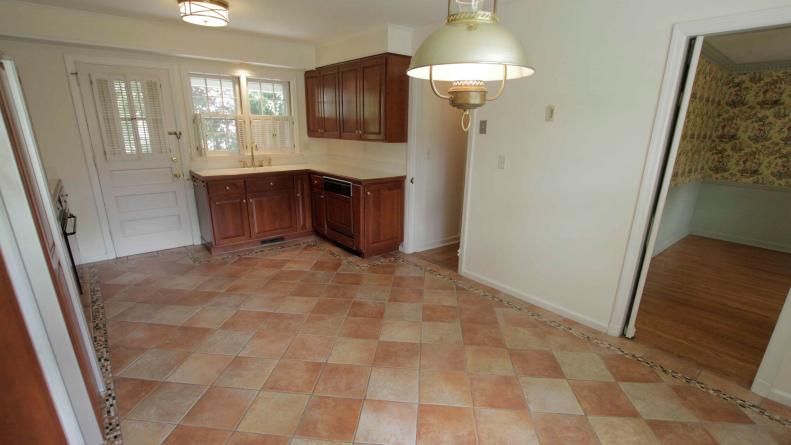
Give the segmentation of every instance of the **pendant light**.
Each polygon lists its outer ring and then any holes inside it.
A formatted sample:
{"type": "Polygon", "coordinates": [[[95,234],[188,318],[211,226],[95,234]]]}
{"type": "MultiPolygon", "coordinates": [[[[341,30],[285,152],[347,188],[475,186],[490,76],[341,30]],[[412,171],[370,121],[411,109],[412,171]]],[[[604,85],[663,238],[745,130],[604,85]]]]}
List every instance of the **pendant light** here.
{"type": "Polygon", "coordinates": [[[229,21],[229,6],[227,2],[223,0],[178,0],[179,9],[182,20],[186,22],[198,25],[213,27],[219,27],[226,26],[229,21]]]}
{"type": "Polygon", "coordinates": [[[452,0],[448,0],[448,14],[445,25],[427,37],[413,56],[407,74],[411,77],[429,80],[433,91],[440,98],[448,100],[451,106],[464,110],[462,117],[462,127],[466,132],[471,124],[469,110],[481,107],[488,101],[496,100],[503,92],[507,80],[530,76],[535,72],[530,66],[523,45],[513,33],[498,23],[496,0],[491,11],[481,10],[484,0],[455,0],[458,11],[452,12],[451,5],[452,0]],[[500,81],[498,90],[492,97],[487,97],[486,81],[500,81]],[[447,94],[440,93],[435,81],[450,81],[451,85],[447,94]]]}

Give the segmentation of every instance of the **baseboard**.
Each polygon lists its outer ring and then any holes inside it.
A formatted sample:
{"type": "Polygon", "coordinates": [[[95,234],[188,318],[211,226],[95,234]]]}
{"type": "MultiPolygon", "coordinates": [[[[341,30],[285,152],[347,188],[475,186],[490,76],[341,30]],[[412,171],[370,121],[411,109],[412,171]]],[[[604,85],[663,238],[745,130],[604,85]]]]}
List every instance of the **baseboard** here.
{"type": "Polygon", "coordinates": [[[413,252],[420,252],[446,246],[451,244],[458,243],[460,239],[459,235],[455,236],[449,237],[426,243],[422,245],[415,248],[413,252]]]}
{"type": "Polygon", "coordinates": [[[108,260],[114,259],[116,258],[107,254],[99,255],[88,256],[82,255],[79,258],[75,258],[75,264],[78,265],[88,264],[108,260]]]}
{"type": "Polygon", "coordinates": [[[756,247],[788,253],[791,253],[791,246],[749,238],[733,235],[692,228],[691,233],[693,235],[726,241],[756,247]]]}
{"type": "Polygon", "coordinates": [[[465,277],[474,280],[508,294],[528,303],[533,304],[547,310],[580,323],[593,329],[606,333],[608,327],[606,323],[602,323],[591,319],[581,314],[556,305],[536,296],[523,292],[511,287],[464,268],[459,273],[465,277]]]}
{"type": "Polygon", "coordinates": [[[787,392],[772,388],[765,397],[775,402],[782,404],[786,406],[791,406],[791,395],[787,392]]]}
{"type": "Polygon", "coordinates": [[[763,380],[756,378],[753,382],[751,387],[751,391],[763,397],[767,397],[772,389],[771,384],[763,380]]]}

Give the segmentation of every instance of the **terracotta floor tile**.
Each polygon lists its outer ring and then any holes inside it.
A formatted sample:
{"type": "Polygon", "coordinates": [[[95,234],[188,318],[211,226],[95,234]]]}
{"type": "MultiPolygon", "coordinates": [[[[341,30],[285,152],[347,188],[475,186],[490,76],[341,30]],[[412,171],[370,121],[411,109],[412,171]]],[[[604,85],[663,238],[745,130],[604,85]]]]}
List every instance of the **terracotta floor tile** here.
{"type": "Polygon", "coordinates": [[[423,289],[397,288],[393,287],[390,291],[388,297],[388,302],[415,303],[421,303],[423,300],[423,289]]]}
{"type": "Polygon", "coordinates": [[[482,346],[465,346],[465,350],[467,361],[467,371],[473,373],[507,375],[514,375],[514,370],[510,360],[510,356],[507,349],[494,347],[482,346]]]}
{"type": "Polygon", "coordinates": [[[419,289],[424,286],[424,278],[421,274],[421,276],[395,276],[393,282],[393,288],[412,288],[419,289]]]}
{"type": "Polygon", "coordinates": [[[454,306],[435,305],[429,304],[422,304],[422,321],[435,322],[454,322],[458,320],[458,308],[454,306]]]}
{"type": "Polygon", "coordinates": [[[455,285],[439,277],[432,275],[425,275],[424,288],[427,289],[453,289],[455,285]]]}
{"type": "Polygon", "coordinates": [[[718,422],[741,423],[754,423],[737,406],[722,399],[697,388],[689,386],[672,386],[672,390],[680,397],[686,407],[690,409],[697,418],[703,421],[718,422]]]}
{"type": "Polygon", "coordinates": [[[332,280],[332,283],[339,284],[345,284],[358,285],[362,283],[362,274],[356,273],[346,273],[338,272],[332,280]]]}
{"type": "Polygon", "coordinates": [[[244,295],[240,294],[226,293],[220,293],[205,306],[210,307],[220,307],[227,308],[238,309],[248,297],[244,295]]]}
{"type": "Polygon", "coordinates": [[[384,341],[420,343],[421,333],[421,323],[419,322],[398,320],[383,320],[382,329],[380,336],[380,340],[384,341]]]}
{"type": "Polygon", "coordinates": [[[775,442],[770,432],[766,431],[755,425],[744,425],[721,423],[707,423],[703,424],[712,437],[721,445],[757,445],[772,444],[775,442]]]}
{"type": "Polygon", "coordinates": [[[284,436],[264,435],[252,433],[234,432],[226,445],[289,445],[289,438],[284,436]]]}
{"type": "Polygon", "coordinates": [[[422,322],[421,341],[423,343],[436,343],[459,344],[463,344],[461,326],[457,323],[431,322],[422,322]]]}
{"type": "Polygon", "coordinates": [[[373,301],[367,301],[357,300],[352,302],[348,315],[352,317],[379,318],[384,318],[385,303],[373,301]]]}
{"type": "Polygon", "coordinates": [[[320,271],[327,271],[334,272],[338,270],[342,265],[341,261],[337,260],[318,260],[312,265],[311,270],[320,271]]]}
{"type": "Polygon", "coordinates": [[[481,408],[475,408],[474,412],[480,445],[539,445],[538,439],[528,410],[512,410],[481,408]]]}
{"type": "Polygon", "coordinates": [[[363,406],[355,441],[361,443],[389,445],[414,445],[416,440],[417,405],[412,404],[372,400],[366,400],[363,406]]]}
{"type": "Polygon", "coordinates": [[[347,299],[343,299],[321,298],[314,307],[311,313],[316,314],[334,316],[346,316],[351,306],[352,301],[347,299]]]}
{"type": "MultiPolygon", "coordinates": [[[[278,309],[288,297],[287,295],[249,295],[239,307],[243,310],[263,311],[270,312],[276,312],[278,309]]],[[[288,283],[280,283],[283,284],[290,284],[288,283]]]]}
{"type": "Polygon", "coordinates": [[[471,408],[430,405],[419,405],[418,418],[417,445],[473,445],[477,444],[473,413],[471,408]]]}
{"type": "Polygon", "coordinates": [[[263,386],[264,389],[272,391],[281,391],[307,393],[312,393],[322,368],[322,363],[297,361],[298,360],[281,360],[276,366],[263,386]]]}
{"type": "Polygon", "coordinates": [[[343,337],[356,338],[378,339],[381,333],[382,320],[378,319],[366,318],[347,317],[343,323],[339,335],[343,337]]]}
{"type": "Polygon", "coordinates": [[[536,430],[542,444],[561,445],[597,445],[598,442],[592,429],[586,417],[577,415],[552,414],[546,413],[533,413],[532,418],[534,422],[536,430]]]}
{"type": "Polygon", "coordinates": [[[328,337],[305,335],[298,335],[293,339],[286,352],[284,358],[300,360],[322,362],[326,361],[332,349],[336,337],[328,337]]]}
{"type": "Polygon", "coordinates": [[[507,347],[513,349],[536,350],[549,350],[551,345],[546,339],[542,331],[538,329],[501,325],[500,329],[507,347]]]}
{"type": "Polygon", "coordinates": [[[578,402],[567,381],[562,379],[553,379],[526,377],[521,377],[520,381],[526,400],[531,412],[545,412],[549,413],[582,415],[583,411],[578,402]]]}
{"type": "Polygon", "coordinates": [[[277,359],[281,357],[287,349],[294,337],[291,332],[268,328],[256,332],[238,354],[241,356],[277,359]]]}
{"type": "Polygon", "coordinates": [[[335,397],[356,398],[364,398],[368,385],[371,368],[362,366],[339,364],[327,364],[324,368],[315,389],[314,393],[319,395],[335,397]]]}
{"type": "Polygon", "coordinates": [[[119,375],[125,377],[152,380],[161,380],[165,378],[191,354],[186,351],[182,351],[166,349],[149,349],[144,353],[134,362],[125,368],[119,375]]]}
{"type": "Polygon", "coordinates": [[[587,416],[634,417],[638,417],[639,415],[635,408],[617,384],[613,382],[606,382],[575,380],[570,380],[569,384],[587,416]]]}
{"type": "Polygon", "coordinates": [[[134,348],[116,345],[111,347],[111,352],[110,357],[113,371],[115,375],[119,374],[124,369],[148,350],[145,348],[134,348]]]}
{"type": "Polygon", "coordinates": [[[615,381],[609,372],[598,354],[582,352],[572,352],[556,351],[555,356],[559,363],[567,379],[609,381],[615,381]]]}
{"type": "Polygon", "coordinates": [[[376,340],[364,339],[342,338],[337,338],[327,362],[342,364],[353,364],[357,365],[370,366],[373,362],[378,343],[376,340]]]}
{"type": "Polygon", "coordinates": [[[120,377],[114,378],[114,388],[117,402],[116,403],[117,412],[120,417],[125,417],[134,407],[138,403],[154,390],[160,383],[156,381],[126,378],[120,377]]]}
{"type": "Polygon", "coordinates": [[[218,294],[218,292],[199,290],[192,290],[171,301],[171,304],[193,306],[204,306],[215,298],[218,294]]]}
{"type": "Polygon", "coordinates": [[[282,302],[278,306],[276,310],[277,313],[306,314],[310,313],[315,307],[319,300],[319,298],[313,297],[306,297],[290,296],[284,298],[282,302]]]}
{"type": "Polygon", "coordinates": [[[175,425],[165,423],[129,420],[123,420],[121,423],[121,430],[123,439],[125,444],[138,445],[157,445],[161,443],[175,427],[175,425]]]}
{"type": "Polygon", "coordinates": [[[266,319],[261,330],[265,329],[294,334],[298,333],[307,317],[305,314],[300,314],[272,313],[270,317],[266,319]]]}
{"type": "Polygon", "coordinates": [[[168,376],[167,382],[198,384],[203,385],[210,385],[217,378],[233,359],[234,356],[197,353],[191,355],[168,376]]]}
{"type": "Polygon", "coordinates": [[[157,348],[168,349],[175,349],[189,351],[194,351],[215,331],[209,328],[189,327],[184,326],[178,328],[172,336],[170,336],[157,345],[157,348]]]}
{"type": "Polygon", "coordinates": [[[418,400],[418,370],[390,368],[373,368],[371,372],[366,395],[367,399],[405,402],[416,403],[418,400]]]}
{"type": "Polygon", "coordinates": [[[220,329],[238,331],[254,331],[261,328],[265,320],[269,317],[270,313],[257,311],[248,311],[240,310],[230,317],[221,325],[220,329]]]}
{"type": "Polygon", "coordinates": [[[432,289],[430,290],[424,290],[424,296],[423,303],[430,305],[436,305],[457,306],[458,302],[456,295],[455,290],[440,290],[432,289]]]}
{"type": "Polygon", "coordinates": [[[553,378],[565,378],[565,377],[555,357],[551,352],[542,350],[510,350],[511,361],[518,376],[523,376],[553,378]]]}
{"type": "Polygon", "coordinates": [[[379,367],[414,368],[418,368],[420,353],[420,345],[415,343],[397,342],[380,341],[376,352],[373,364],[379,367]]]}
{"type": "Polygon", "coordinates": [[[201,396],[206,388],[205,386],[197,385],[170,383],[165,382],[159,385],[155,390],[139,403],[136,406],[129,414],[129,419],[156,421],[175,423],[179,421],[184,415],[201,396]]]}
{"type": "Polygon", "coordinates": [[[389,267],[387,266],[378,266],[381,269],[378,271],[383,273],[367,273],[362,275],[362,279],[361,284],[365,286],[378,286],[390,288],[394,280],[392,273],[387,273],[391,271],[380,270],[384,267],[389,267]]]}
{"type": "Polygon", "coordinates": [[[315,314],[310,314],[302,325],[299,332],[303,334],[315,335],[332,336],[337,335],[341,326],[344,321],[343,317],[315,314]]]}
{"type": "Polygon", "coordinates": [[[526,408],[524,397],[519,381],[514,376],[484,375],[480,375],[474,374],[470,376],[470,385],[474,407],[510,409],[522,409],[526,408]]]}
{"type": "Polygon", "coordinates": [[[296,287],[291,295],[294,296],[316,298],[322,297],[326,291],[327,285],[322,283],[302,282],[296,287]]]}
{"type": "Polygon", "coordinates": [[[420,403],[427,404],[465,406],[472,406],[472,399],[468,375],[464,372],[460,371],[441,371],[421,370],[420,375],[420,386],[419,397],[420,403]]]}
{"type": "Polygon", "coordinates": [[[490,346],[495,347],[506,347],[505,341],[504,341],[497,325],[489,325],[474,323],[462,323],[461,325],[464,345],[490,346]]]}
{"type": "Polygon", "coordinates": [[[421,345],[420,369],[425,370],[435,370],[464,371],[466,367],[465,349],[463,345],[432,343],[425,343],[421,345]]]}
{"type": "Polygon", "coordinates": [[[461,306],[459,309],[459,318],[462,324],[467,323],[483,324],[498,327],[499,325],[498,319],[494,307],[489,307],[479,308],[475,307],[461,306]]]}
{"type": "Polygon", "coordinates": [[[198,347],[197,351],[210,354],[214,354],[237,355],[248,341],[252,337],[254,333],[250,331],[239,331],[217,330],[198,347]]]}
{"type": "Polygon", "coordinates": [[[181,421],[182,424],[212,428],[231,430],[235,428],[256,395],[256,391],[230,388],[210,387],[181,421]]]}
{"type": "Polygon", "coordinates": [[[650,427],[642,419],[636,418],[606,417],[588,417],[593,429],[602,445],[621,445],[629,443],[644,445],[660,445],[659,441],[653,433],[650,427]]]}
{"type": "Polygon", "coordinates": [[[330,284],[325,287],[323,292],[320,296],[325,298],[348,299],[354,299],[358,290],[359,286],[355,285],[330,284]]]}
{"type": "Polygon", "coordinates": [[[278,360],[271,359],[250,357],[235,357],[218,378],[214,381],[213,385],[217,386],[259,390],[270,375],[278,360]]]}
{"type": "Polygon", "coordinates": [[[183,326],[210,328],[214,329],[218,328],[237,311],[233,308],[225,307],[206,307],[203,308],[190,318],[184,322],[183,326]]]}
{"type": "Polygon", "coordinates": [[[421,315],[422,305],[418,303],[391,302],[393,301],[385,303],[384,318],[390,320],[396,320],[413,321],[417,322],[421,321],[421,315]]]}
{"type": "Polygon", "coordinates": [[[366,300],[378,302],[384,302],[388,301],[391,289],[392,288],[384,286],[362,285],[356,290],[354,298],[357,300],[366,300]]]}
{"type": "Polygon", "coordinates": [[[148,348],[153,347],[164,339],[174,335],[178,328],[174,326],[170,326],[142,323],[122,322],[117,322],[108,327],[110,345],[137,348],[148,348]]]}
{"type": "Polygon", "coordinates": [[[675,422],[651,420],[647,422],[650,427],[659,440],[664,445],[717,445],[717,443],[701,424],[685,422],[675,422]]]}
{"type": "Polygon", "coordinates": [[[337,440],[344,440],[351,441],[354,437],[362,405],[361,400],[314,396],[309,402],[296,433],[298,436],[337,440]]]}
{"type": "Polygon", "coordinates": [[[670,385],[655,383],[618,383],[621,387],[633,404],[643,418],[657,420],[695,421],[697,419],[691,411],[685,406],[683,402],[672,389],[670,385]]]}
{"type": "Polygon", "coordinates": [[[277,435],[290,437],[295,432],[309,398],[306,394],[293,394],[261,391],[256,397],[252,404],[242,419],[237,429],[243,432],[277,435]]]}
{"type": "Polygon", "coordinates": [[[623,382],[658,383],[662,381],[661,377],[652,369],[632,359],[615,354],[602,355],[602,359],[610,373],[614,377],[616,381],[623,382]]]}
{"type": "Polygon", "coordinates": [[[304,274],[304,270],[292,269],[282,270],[278,272],[271,277],[270,282],[284,281],[289,282],[296,282],[300,281],[304,274]]]}

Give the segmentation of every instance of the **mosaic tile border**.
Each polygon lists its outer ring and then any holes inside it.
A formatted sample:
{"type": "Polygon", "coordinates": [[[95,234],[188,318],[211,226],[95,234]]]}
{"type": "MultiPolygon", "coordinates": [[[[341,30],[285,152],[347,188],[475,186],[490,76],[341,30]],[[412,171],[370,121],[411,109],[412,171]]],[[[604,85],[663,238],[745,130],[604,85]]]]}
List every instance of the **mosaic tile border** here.
{"type": "MultiPolygon", "coordinates": [[[[530,310],[523,306],[504,299],[497,295],[427,266],[419,264],[397,253],[371,261],[341,254],[332,249],[321,246],[318,239],[298,241],[288,241],[280,244],[257,247],[252,249],[213,256],[198,256],[195,249],[187,249],[187,259],[194,264],[200,264],[224,262],[231,263],[234,259],[276,252],[299,247],[312,247],[317,248],[360,271],[383,265],[395,263],[418,268],[438,278],[451,283],[460,288],[483,297],[526,315],[544,324],[566,332],[588,342],[635,361],[645,366],[658,371],[674,380],[690,385],[726,401],[730,402],[781,425],[791,428],[791,419],[776,415],[758,405],[740,398],[637,354],[627,351],[621,347],[581,331],[573,327],[530,310]]],[[[94,266],[89,268],[88,275],[90,280],[91,296],[94,313],[94,340],[107,387],[107,402],[105,428],[108,440],[116,441],[108,443],[120,443],[120,423],[115,412],[115,398],[112,388],[112,379],[106,335],[106,325],[100,290],[98,284],[98,274],[94,266]],[[101,335],[105,336],[101,339],[97,339],[101,335]],[[101,327],[97,329],[99,323],[101,327]]]]}

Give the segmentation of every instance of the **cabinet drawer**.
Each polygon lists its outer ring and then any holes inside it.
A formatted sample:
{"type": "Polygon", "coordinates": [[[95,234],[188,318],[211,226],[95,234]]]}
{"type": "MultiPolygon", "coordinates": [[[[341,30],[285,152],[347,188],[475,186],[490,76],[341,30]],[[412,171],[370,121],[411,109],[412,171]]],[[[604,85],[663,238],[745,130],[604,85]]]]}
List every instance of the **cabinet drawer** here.
{"type": "Polygon", "coordinates": [[[277,190],[292,189],[294,186],[293,175],[281,175],[279,176],[268,176],[259,178],[247,179],[247,187],[249,193],[271,191],[277,190]]]}
{"type": "Polygon", "coordinates": [[[311,174],[310,179],[311,187],[317,189],[323,189],[323,177],[320,175],[311,174]]]}
{"type": "Polygon", "coordinates": [[[236,193],[234,194],[244,193],[244,180],[228,180],[226,181],[212,181],[208,183],[208,191],[209,195],[216,195],[223,194],[236,193]]]}

